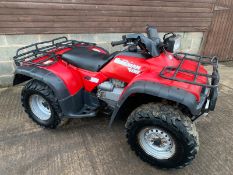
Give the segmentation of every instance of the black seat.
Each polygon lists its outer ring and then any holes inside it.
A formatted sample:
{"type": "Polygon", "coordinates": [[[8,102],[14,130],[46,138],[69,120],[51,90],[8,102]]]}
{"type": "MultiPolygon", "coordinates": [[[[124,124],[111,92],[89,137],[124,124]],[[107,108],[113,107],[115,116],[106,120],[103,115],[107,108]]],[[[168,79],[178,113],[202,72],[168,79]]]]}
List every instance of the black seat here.
{"type": "Polygon", "coordinates": [[[77,67],[94,72],[98,72],[106,63],[112,59],[112,57],[108,54],[104,54],[100,52],[92,50],[87,47],[76,47],[74,48],[73,48],[69,51],[62,54],[62,59],[71,64],[77,67]]]}

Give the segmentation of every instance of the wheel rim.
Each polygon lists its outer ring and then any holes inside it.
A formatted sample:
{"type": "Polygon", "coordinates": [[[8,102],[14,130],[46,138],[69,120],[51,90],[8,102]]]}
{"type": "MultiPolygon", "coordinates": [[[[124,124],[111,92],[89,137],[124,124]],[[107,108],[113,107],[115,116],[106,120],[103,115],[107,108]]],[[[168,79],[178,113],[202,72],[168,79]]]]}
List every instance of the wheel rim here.
{"type": "Polygon", "coordinates": [[[49,103],[41,96],[36,94],[34,94],[30,96],[29,103],[31,110],[36,116],[38,118],[41,120],[48,120],[51,116],[51,111],[49,103]]]}
{"type": "Polygon", "coordinates": [[[159,128],[155,127],[146,127],[139,132],[138,137],[139,143],[143,150],[149,155],[157,159],[168,159],[172,157],[175,153],[175,144],[174,140],[170,134],[169,134],[165,131],[159,128]]]}

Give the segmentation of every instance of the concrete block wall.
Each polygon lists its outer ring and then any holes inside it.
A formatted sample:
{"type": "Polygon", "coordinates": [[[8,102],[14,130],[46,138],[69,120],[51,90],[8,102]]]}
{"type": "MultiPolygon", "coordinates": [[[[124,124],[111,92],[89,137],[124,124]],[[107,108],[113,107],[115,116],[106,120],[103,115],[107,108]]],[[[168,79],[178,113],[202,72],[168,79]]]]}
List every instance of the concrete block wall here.
{"type": "MultiPolygon", "coordinates": [[[[15,66],[13,61],[13,57],[15,54],[17,49],[24,46],[37,42],[44,41],[56,38],[56,37],[65,36],[69,39],[73,39],[77,40],[97,43],[100,46],[112,52],[124,48],[121,46],[111,47],[110,42],[120,40],[123,33],[109,33],[107,34],[60,34],[26,35],[0,35],[0,87],[11,86],[13,81],[14,76],[15,66]]],[[[181,50],[187,52],[194,53],[198,53],[202,42],[203,36],[202,32],[183,32],[178,34],[182,35],[181,50]]],[[[160,37],[163,37],[164,33],[159,33],[160,37]]]]}

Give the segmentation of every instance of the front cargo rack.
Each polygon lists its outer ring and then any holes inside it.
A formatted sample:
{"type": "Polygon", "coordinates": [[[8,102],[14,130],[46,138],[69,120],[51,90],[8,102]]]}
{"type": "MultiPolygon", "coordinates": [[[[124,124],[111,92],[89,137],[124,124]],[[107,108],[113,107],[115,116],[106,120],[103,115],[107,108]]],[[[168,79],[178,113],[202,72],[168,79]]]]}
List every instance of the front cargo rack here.
{"type": "Polygon", "coordinates": [[[176,59],[180,60],[180,64],[179,62],[178,66],[170,66],[164,67],[160,73],[160,76],[163,78],[176,81],[200,86],[209,88],[213,88],[217,87],[219,82],[218,63],[218,59],[215,55],[214,57],[203,56],[195,54],[182,53],[178,52],[180,53],[175,53],[174,56],[176,59]],[[182,66],[185,60],[188,60],[196,62],[197,64],[195,71],[182,68],[182,66]],[[199,70],[201,65],[206,66],[212,66],[212,70],[213,70],[211,74],[206,73],[199,73],[199,70]],[[191,81],[179,78],[177,78],[177,74],[180,73],[186,73],[190,75],[193,75],[194,78],[191,81]],[[208,81],[207,82],[206,84],[205,84],[198,82],[197,81],[198,76],[206,77],[208,81]],[[167,73],[172,73],[168,75],[167,73]]]}
{"type": "Polygon", "coordinates": [[[13,58],[16,65],[16,66],[27,65],[44,66],[48,66],[53,64],[57,62],[58,60],[58,56],[56,52],[65,48],[74,47],[78,44],[81,44],[85,46],[88,45],[95,45],[95,43],[91,43],[73,40],[68,40],[67,37],[61,37],[48,41],[40,42],[23,47],[19,48],[16,53],[16,54],[13,58]],[[36,60],[39,58],[42,58],[43,56],[43,59],[36,60]]]}

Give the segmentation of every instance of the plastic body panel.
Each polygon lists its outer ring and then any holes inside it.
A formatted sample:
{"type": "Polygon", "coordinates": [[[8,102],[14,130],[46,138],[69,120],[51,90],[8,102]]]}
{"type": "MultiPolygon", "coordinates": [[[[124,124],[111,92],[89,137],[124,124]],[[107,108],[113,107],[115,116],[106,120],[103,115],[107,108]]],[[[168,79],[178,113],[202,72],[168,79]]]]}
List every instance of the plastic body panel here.
{"type": "MultiPolygon", "coordinates": [[[[34,72],[31,70],[32,66],[19,66],[16,71],[16,74],[21,74],[38,79],[50,85],[53,89],[59,98],[61,106],[63,107],[63,113],[71,116],[75,116],[85,103],[84,94],[87,92],[91,92],[101,83],[109,79],[116,79],[125,82],[127,85],[122,94],[122,98],[126,98],[125,94],[127,93],[127,97],[130,95],[129,92],[136,93],[136,91],[132,91],[130,90],[136,82],[148,82],[160,87],[169,87],[167,91],[168,95],[162,95],[161,97],[173,100],[182,103],[186,103],[184,99],[180,99],[175,92],[184,92],[185,96],[190,96],[191,102],[183,105],[193,104],[195,109],[199,101],[200,103],[202,87],[195,85],[188,84],[183,82],[173,81],[160,77],[159,74],[165,66],[176,66],[179,62],[172,54],[166,53],[168,54],[161,53],[160,56],[151,58],[139,57],[134,54],[125,54],[123,52],[118,54],[114,57],[98,72],[93,72],[78,68],[64,61],[60,56],[57,62],[48,66],[42,66],[36,67],[36,70],[42,70],[34,72]],[[58,86],[58,84],[63,84],[62,86],[58,86]],[[63,87],[60,90],[59,87],[63,87]],[[48,73],[41,73],[46,72],[48,73]]],[[[188,69],[194,70],[196,66],[196,63],[191,61],[185,61],[183,66],[188,69]]],[[[186,73],[180,73],[176,76],[188,79],[186,80],[195,78],[186,73]]],[[[148,93],[155,96],[160,94],[157,88],[148,90],[148,93]]],[[[58,54],[56,55],[61,55],[73,48],[66,48],[55,53],[58,54]]],[[[94,46],[90,46],[91,48],[103,53],[108,54],[105,50],[101,50],[101,48],[94,46]]],[[[198,76],[197,78],[197,82],[206,82],[207,78],[198,76]]],[[[201,65],[199,71],[204,73],[207,71],[201,65]]],[[[138,91],[147,93],[143,88],[147,87],[140,86],[142,89],[138,89],[138,91]]],[[[192,114],[198,114],[194,110],[192,114]]],[[[122,103],[118,102],[118,107],[122,103]]],[[[41,58],[35,61],[38,61],[44,58],[41,58]]]]}
{"type": "MultiPolygon", "coordinates": [[[[197,101],[200,101],[200,95],[202,87],[195,85],[193,85],[186,83],[176,81],[172,81],[167,79],[162,78],[159,74],[165,66],[174,66],[178,65],[179,61],[175,58],[174,58],[172,54],[166,53],[168,54],[161,53],[160,57],[156,57],[148,59],[144,59],[128,56],[122,55],[118,55],[100,71],[109,78],[114,78],[128,83],[127,89],[130,85],[136,81],[142,80],[156,83],[168,86],[179,88],[184,90],[194,95],[197,101]]],[[[185,61],[183,65],[186,69],[195,70],[196,63],[189,61],[185,61]]],[[[179,73],[176,77],[181,77],[191,81],[194,77],[186,73],[179,73]]],[[[206,77],[201,77],[197,77],[197,81],[203,83],[207,81],[206,77]]],[[[206,71],[202,65],[198,71],[206,74],[206,71]]]]}
{"type": "MultiPolygon", "coordinates": [[[[170,54],[166,55],[163,53],[158,57],[147,59],[141,58],[125,55],[117,55],[105,66],[98,72],[93,72],[78,68],[67,63],[61,59],[53,65],[40,67],[40,68],[51,72],[61,79],[64,83],[68,90],[71,96],[75,94],[82,88],[89,92],[93,91],[95,88],[97,86],[104,81],[111,78],[120,80],[128,84],[126,90],[133,82],[141,80],[153,82],[182,89],[194,95],[199,102],[200,98],[200,94],[202,87],[181,82],[168,80],[160,77],[159,74],[164,67],[169,65],[172,66],[178,64],[178,60],[177,60],[170,54]]],[[[196,63],[189,61],[184,61],[186,62],[182,65],[188,69],[195,69],[196,63]]],[[[193,79],[193,77],[186,73],[181,74],[176,76],[188,79],[193,79]]],[[[198,76],[197,81],[206,82],[206,78],[198,76]]],[[[56,54],[61,54],[65,52],[70,49],[64,49],[56,54]]],[[[201,66],[199,71],[204,73],[207,71],[201,66]]]]}
{"type": "MultiPolygon", "coordinates": [[[[74,95],[82,88],[89,92],[93,90],[96,86],[108,78],[106,77],[99,72],[93,72],[78,68],[64,61],[60,58],[58,62],[54,64],[53,65],[40,67],[42,69],[48,70],[58,76],[63,81],[69,92],[71,96],[74,95]],[[88,77],[93,78],[99,79],[100,80],[96,83],[91,81],[88,81],[88,77]]],[[[105,54],[108,54],[105,50],[101,50],[101,48],[96,46],[90,46],[90,49],[99,50],[97,51],[101,52],[105,54]]],[[[57,52],[56,54],[60,55],[70,50],[71,50],[71,48],[67,48],[57,52]]]]}

